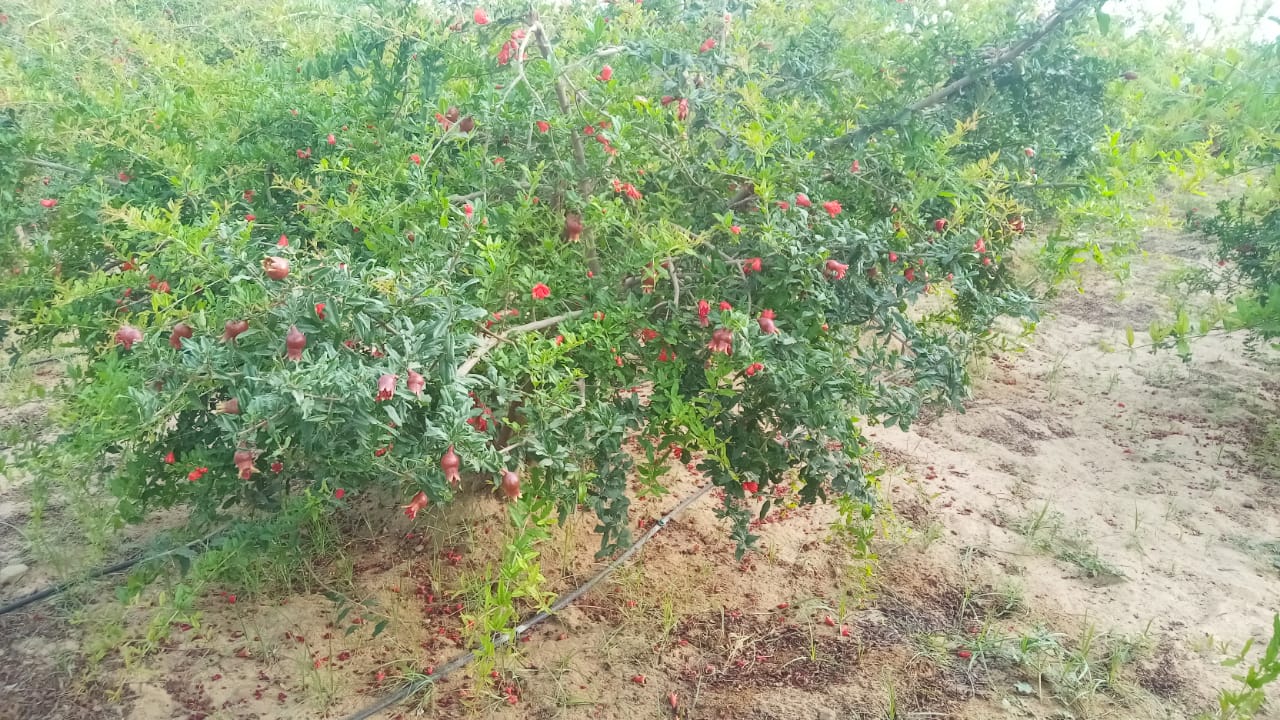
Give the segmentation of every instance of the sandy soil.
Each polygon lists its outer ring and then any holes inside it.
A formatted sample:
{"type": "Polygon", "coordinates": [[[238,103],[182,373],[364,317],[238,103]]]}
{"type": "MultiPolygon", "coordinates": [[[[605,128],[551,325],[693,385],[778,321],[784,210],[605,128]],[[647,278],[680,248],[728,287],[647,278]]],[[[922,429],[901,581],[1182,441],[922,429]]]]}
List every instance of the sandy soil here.
{"type": "MultiPolygon", "coordinates": [[[[1029,347],[982,362],[968,411],[923,422],[909,432],[870,428],[886,469],[882,490],[891,512],[878,519],[877,559],[860,560],[831,528],[838,515],[831,506],[776,511],[760,527],[761,549],[738,564],[707,497],[656,537],[636,560],[560,617],[539,627],[493,670],[450,676],[429,698],[397,709],[403,717],[832,719],[837,718],[1193,718],[1231,678],[1219,661],[1251,637],[1265,641],[1280,603],[1280,431],[1270,423],[1280,391],[1274,358],[1246,354],[1238,338],[1214,337],[1197,344],[1193,360],[1124,349],[1125,326],[1141,330],[1169,308],[1163,280],[1176,268],[1204,261],[1196,239],[1152,231],[1125,287],[1099,275],[1089,279],[1086,293],[1054,300],[1029,347]]],[[[371,501],[358,504],[349,528],[351,568],[319,567],[308,594],[230,601],[223,587],[202,596],[195,622],[174,621],[156,644],[141,643],[162,600],[153,592],[110,624],[85,620],[109,605],[83,597],[0,618],[0,718],[251,718],[342,717],[390,691],[407,675],[432,671],[460,651],[458,588],[481,588],[503,534],[497,502],[479,497],[444,518],[421,518],[416,526],[371,501]],[[83,658],[107,627],[118,629],[116,644],[147,652],[103,652],[95,663],[83,658]],[[342,618],[334,591],[363,602],[342,618]]],[[[571,521],[544,553],[544,571],[557,592],[574,587],[597,568],[590,520],[571,521]]],[[[681,468],[670,497],[639,502],[641,521],[657,518],[700,482],[681,468]]],[[[21,522],[21,493],[10,487],[0,493],[6,523],[21,522]]],[[[12,597],[46,576],[38,566],[18,586],[0,588],[0,598],[12,597]]],[[[23,554],[10,528],[0,556],[13,562],[23,554]]]]}

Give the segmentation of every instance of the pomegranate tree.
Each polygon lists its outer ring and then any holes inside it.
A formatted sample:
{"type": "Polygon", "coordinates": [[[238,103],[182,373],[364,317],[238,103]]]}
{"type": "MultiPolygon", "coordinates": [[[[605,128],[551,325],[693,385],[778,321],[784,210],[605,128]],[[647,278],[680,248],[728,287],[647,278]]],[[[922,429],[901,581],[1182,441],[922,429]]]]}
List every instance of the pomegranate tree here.
{"type": "Polygon", "coordinates": [[[797,488],[807,502],[840,495],[871,508],[873,478],[866,475],[864,425],[909,426],[925,405],[960,406],[967,393],[966,364],[1001,316],[1034,323],[1032,291],[1012,271],[1016,250],[1042,239],[1055,272],[1107,248],[1074,232],[1081,218],[1123,214],[1124,192],[1105,185],[1110,176],[1137,183],[1152,151],[1124,152],[1121,108],[1142,86],[1135,57],[1117,58],[1080,0],[1041,23],[1021,0],[955,9],[929,1],[847,7],[827,0],[726,6],[651,1],[567,6],[401,4],[356,26],[299,12],[288,25],[246,9],[243,45],[183,50],[193,68],[180,72],[146,46],[97,64],[49,54],[57,47],[97,47],[70,18],[53,29],[32,15],[4,31],[22,61],[3,67],[36,99],[0,145],[1,217],[28,241],[18,250],[0,249],[15,326],[29,347],[62,335],[80,344],[68,401],[82,423],[64,448],[105,469],[124,518],[137,521],[148,509],[184,503],[211,520],[240,504],[277,509],[304,486],[376,491],[412,518],[467,491],[493,492],[523,517],[563,517],[585,503],[597,516],[603,553],[628,542],[636,456],[652,491],[677,461],[723,489],[723,513],[740,550],[750,546],[749,521],[780,483],[797,488]],[[3,153],[48,150],[40,164],[3,153]],[[157,110],[188,106],[193,91],[204,114],[157,110]],[[992,61],[989,47],[1014,47],[1017,55],[992,61]],[[30,37],[43,32],[68,34],[60,43],[30,37]]]}

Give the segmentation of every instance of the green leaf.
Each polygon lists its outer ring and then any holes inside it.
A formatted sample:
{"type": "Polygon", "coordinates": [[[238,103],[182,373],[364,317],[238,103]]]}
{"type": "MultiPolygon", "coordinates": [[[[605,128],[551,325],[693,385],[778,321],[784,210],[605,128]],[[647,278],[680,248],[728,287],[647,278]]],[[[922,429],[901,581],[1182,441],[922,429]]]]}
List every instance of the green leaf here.
{"type": "Polygon", "coordinates": [[[1105,36],[1109,33],[1111,22],[1111,17],[1100,8],[1102,7],[1095,8],[1095,17],[1097,21],[1100,33],[1105,36]]]}

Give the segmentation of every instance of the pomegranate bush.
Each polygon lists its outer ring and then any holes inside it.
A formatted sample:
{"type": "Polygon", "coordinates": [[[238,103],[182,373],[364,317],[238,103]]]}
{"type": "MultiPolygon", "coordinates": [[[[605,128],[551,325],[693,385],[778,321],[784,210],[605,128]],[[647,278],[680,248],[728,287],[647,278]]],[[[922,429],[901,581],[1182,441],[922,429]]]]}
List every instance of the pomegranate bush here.
{"type": "Polygon", "coordinates": [[[384,0],[324,11],[278,3],[139,10],[120,25],[73,4],[57,28],[16,14],[2,30],[20,50],[0,79],[19,90],[0,145],[6,226],[20,226],[20,243],[5,251],[13,325],[28,349],[61,337],[76,345],[66,411],[76,430],[58,448],[97,461],[125,519],[136,521],[152,508],[184,504],[203,522],[248,506],[277,509],[298,489],[388,490],[409,516],[452,499],[472,480],[515,502],[533,525],[586,504],[597,514],[603,554],[628,542],[630,483],[659,494],[672,462],[685,463],[723,489],[723,508],[740,548],[750,544],[751,497],[791,483],[811,502],[839,494],[870,504],[864,424],[909,426],[924,406],[962,407],[969,361],[1001,316],[1035,322],[1033,290],[1013,272],[1014,250],[1031,248],[1042,223],[1055,270],[1108,249],[1073,232],[1082,217],[1125,213],[1106,181],[1130,160],[1109,146],[1104,120],[1124,94],[1126,68],[1109,59],[1090,5],[1074,0],[1048,20],[1019,0],[956,12],[929,1],[848,8],[822,0],[709,7],[659,0],[588,7],[442,7],[384,0]],[[231,35],[199,32],[205,22],[238,27],[231,35]],[[72,61],[59,54],[68,43],[85,50],[72,61]],[[638,442],[640,463],[623,446],[638,442]]]}

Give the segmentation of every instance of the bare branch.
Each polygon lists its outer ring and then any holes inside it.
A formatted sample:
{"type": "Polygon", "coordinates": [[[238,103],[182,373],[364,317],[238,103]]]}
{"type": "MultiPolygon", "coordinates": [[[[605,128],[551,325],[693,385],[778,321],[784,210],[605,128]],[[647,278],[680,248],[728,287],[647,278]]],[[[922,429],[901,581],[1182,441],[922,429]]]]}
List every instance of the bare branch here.
{"type": "Polygon", "coordinates": [[[473,368],[493,349],[510,338],[524,333],[533,332],[554,326],[567,320],[575,318],[583,314],[584,310],[576,310],[540,320],[513,327],[500,334],[484,338],[468,358],[457,369],[456,376],[462,377],[470,373],[473,368]]]}

